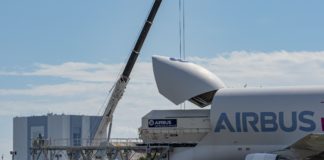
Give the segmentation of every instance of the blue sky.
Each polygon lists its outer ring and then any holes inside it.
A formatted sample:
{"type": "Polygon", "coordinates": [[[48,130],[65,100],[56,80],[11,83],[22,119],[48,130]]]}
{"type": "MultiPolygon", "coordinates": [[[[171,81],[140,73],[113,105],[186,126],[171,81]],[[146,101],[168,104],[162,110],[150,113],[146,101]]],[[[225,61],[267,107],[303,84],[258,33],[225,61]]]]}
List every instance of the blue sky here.
{"type": "MultiPolygon", "coordinates": [[[[72,0],[67,1],[63,0],[48,1],[40,0],[19,1],[1,0],[0,8],[0,107],[3,111],[0,115],[0,125],[5,126],[6,131],[0,133],[0,151],[6,155],[11,147],[12,117],[51,112],[78,114],[96,114],[104,100],[107,92],[121,67],[131,50],[152,4],[153,0],[100,0],[94,1],[72,0]],[[64,96],[56,95],[57,91],[52,88],[67,92],[64,96]],[[95,112],[89,111],[87,104],[98,108],[95,112]],[[64,105],[72,106],[68,111],[64,111],[64,105]],[[75,111],[74,105],[82,106],[79,111],[75,111]],[[52,101],[62,101],[62,104],[57,104],[52,101]],[[100,77],[95,80],[88,77],[100,77]],[[94,100],[93,96],[100,97],[94,100]],[[84,100],[83,106],[79,104],[84,100]],[[12,107],[17,109],[7,110],[12,107]]],[[[323,9],[324,1],[316,0],[311,1],[301,0],[280,0],[264,1],[252,0],[248,1],[238,0],[186,0],[186,47],[187,55],[192,60],[203,65],[218,73],[233,86],[238,86],[249,81],[252,86],[266,85],[270,86],[279,85],[301,85],[324,84],[318,80],[324,64],[320,59],[323,55],[324,45],[324,13],[323,9]],[[268,66],[275,65],[280,67],[267,67],[259,73],[252,72],[256,66],[261,68],[263,64],[268,66]],[[243,68],[240,70],[230,69],[223,73],[218,67],[227,66],[243,68]],[[306,69],[292,70],[301,64],[306,65],[306,69]],[[228,61],[224,64],[218,56],[226,56],[228,61]],[[301,73],[305,74],[312,79],[297,76],[301,73]],[[236,77],[230,76],[231,73],[239,73],[236,77]],[[214,60],[207,65],[206,59],[214,60]],[[246,62],[252,65],[245,68],[246,62]],[[254,58],[260,62],[249,61],[254,58]],[[273,72],[281,73],[274,76],[273,72]],[[280,62],[289,62],[284,65],[280,62]],[[269,82],[269,79],[277,80],[269,82]]],[[[126,106],[133,103],[141,105],[135,91],[144,87],[143,80],[149,84],[155,84],[150,74],[147,79],[143,78],[151,73],[150,68],[150,55],[157,54],[175,57],[179,57],[178,0],[164,0],[143,48],[139,60],[141,64],[135,68],[134,82],[130,84],[130,89],[121,105],[126,107],[122,110],[116,112],[121,114],[127,111],[126,106]]],[[[145,95],[141,98],[153,99],[160,103],[148,102],[144,105],[159,107],[173,105],[159,96],[154,85],[150,85],[146,93],[156,92],[153,98],[151,94],[145,95]]],[[[125,131],[127,119],[120,118],[121,126],[120,131],[125,131]]],[[[141,114],[148,112],[151,108],[145,108],[141,114]]]]}
{"type": "MultiPolygon", "coordinates": [[[[20,67],[24,68],[34,63],[61,63],[65,61],[110,62],[120,62],[125,59],[132,47],[150,7],[152,2],[147,0],[138,0],[134,1],[124,0],[95,1],[95,2],[74,0],[70,1],[43,1],[39,0],[25,1],[13,1],[5,0],[0,2],[1,33],[0,40],[0,53],[5,56],[0,60],[3,68],[20,67]]],[[[213,56],[218,53],[236,50],[266,51],[285,50],[293,51],[304,50],[323,50],[324,33],[321,31],[324,26],[324,14],[322,10],[323,2],[318,0],[311,1],[293,0],[282,1],[278,0],[268,1],[222,1],[206,0],[202,1],[192,0],[186,0],[187,50],[189,55],[213,56]]],[[[142,59],[148,59],[152,53],[160,53],[177,56],[178,48],[178,1],[170,0],[165,0],[159,12],[155,23],[143,49],[142,59]]]]}

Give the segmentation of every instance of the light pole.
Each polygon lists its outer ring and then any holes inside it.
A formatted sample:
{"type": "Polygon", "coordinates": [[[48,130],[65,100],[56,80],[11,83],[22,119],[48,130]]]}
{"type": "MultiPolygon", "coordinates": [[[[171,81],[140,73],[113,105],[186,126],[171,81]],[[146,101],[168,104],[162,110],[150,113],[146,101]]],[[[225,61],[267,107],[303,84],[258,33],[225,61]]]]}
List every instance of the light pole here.
{"type": "Polygon", "coordinates": [[[10,153],[12,156],[12,160],[14,160],[15,155],[17,155],[17,152],[15,151],[10,151],[10,153]]]}

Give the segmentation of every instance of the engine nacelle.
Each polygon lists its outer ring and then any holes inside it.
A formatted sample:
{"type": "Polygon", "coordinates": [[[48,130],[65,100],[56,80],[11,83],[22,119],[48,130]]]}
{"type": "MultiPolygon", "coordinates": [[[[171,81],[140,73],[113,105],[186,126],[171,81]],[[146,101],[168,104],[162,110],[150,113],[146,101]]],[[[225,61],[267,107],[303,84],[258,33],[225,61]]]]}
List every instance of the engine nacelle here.
{"type": "Polygon", "coordinates": [[[246,160],[279,160],[279,156],[277,154],[261,153],[255,153],[251,154],[248,154],[245,159],[246,160]]]}

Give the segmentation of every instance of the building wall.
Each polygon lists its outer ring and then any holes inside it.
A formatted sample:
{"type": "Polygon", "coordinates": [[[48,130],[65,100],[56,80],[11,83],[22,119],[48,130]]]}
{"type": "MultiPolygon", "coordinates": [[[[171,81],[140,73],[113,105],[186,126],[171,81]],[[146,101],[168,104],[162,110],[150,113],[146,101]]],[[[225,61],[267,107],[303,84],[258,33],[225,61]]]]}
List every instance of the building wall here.
{"type": "Polygon", "coordinates": [[[30,160],[32,159],[30,147],[32,147],[32,141],[40,136],[45,139],[49,138],[48,137],[48,125],[47,120],[48,120],[47,116],[34,116],[32,117],[28,117],[27,120],[27,143],[28,149],[27,147],[28,160],[30,160]]]}
{"type": "Polygon", "coordinates": [[[14,136],[13,143],[13,147],[16,152],[17,150],[17,156],[14,158],[17,160],[21,160],[26,159],[27,156],[28,158],[28,152],[27,147],[28,149],[27,134],[27,118],[17,118],[17,117],[13,119],[14,126],[13,131],[13,138],[14,136]]]}
{"type": "Polygon", "coordinates": [[[14,121],[13,149],[18,152],[14,160],[32,160],[31,154],[30,147],[32,147],[32,139],[36,138],[40,135],[46,139],[51,140],[52,144],[66,146],[72,146],[89,145],[90,141],[89,139],[95,132],[99,124],[101,117],[97,116],[88,116],[66,115],[49,115],[45,116],[19,117],[14,118],[13,123],[14,121]]]}
{"type": "Polygon", "coordinates": [[[65,115],[51,115],[53,116],[48,116],[48,137],[51,138],[52,142],[56,145],[70,145],[70,143],[68,143],[68,139],[70,138],[70,131],[69,126],[70,120],[69,116],[65,115]]]}
{"type": "Polygon", "coordinates": [[[80,116],[70,116],[70,145],[75,146],[81,146],[82,130],[82,117],[80,116]]]}
{"type": "MultiPolygon", "coordinates": [[[[90,135],[91,139],[93,139],[95,135],[95,132],[99,126],[100,122],[102,118],[103,117],[95,116],[91,116],[90,119],[90,135]]],[[[107,133],[103,134],[106,135],[107,135],[107,133]]]]}
{"type": "Polygon", "coordinates": [[[82,118],[82,137],[81,137],[83,141],[82,140],[81,145],[89,145],[90,143],[90,133],[91,135],[90,131],[91,133],[90,126],[90,117],[84,116],[82,118]]]}
{"type": "Polygon", "coordinates": [[[69,141],[68,141],[70,138],[70,129],[71,131],[70,126],[70,116],[63,116],[62,119],[62,125],[61,123],[62,127],[62,138],[65,139],[66,139],[63,143],[66,145],[70,145],[69,141]]]}

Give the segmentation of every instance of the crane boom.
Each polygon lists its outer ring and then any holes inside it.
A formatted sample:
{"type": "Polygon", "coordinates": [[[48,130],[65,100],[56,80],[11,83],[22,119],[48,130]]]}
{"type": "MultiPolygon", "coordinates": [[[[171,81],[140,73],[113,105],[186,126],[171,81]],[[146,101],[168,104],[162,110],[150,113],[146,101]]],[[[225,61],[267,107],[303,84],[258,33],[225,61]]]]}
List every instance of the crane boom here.
{"type": "Polygon", "coordinates": [[[133,49],[121,76],[119,78],[116,83],[110,98],[108,102],[101,120],[96,132],[94,136],[91,145],[96,146],[100,144],[100,141],[97,140],[103,139],[106,135],[106,133],[108,125],[110,125],[109,130],[108,141],[109,141],[111,129],[113,114],[116,107],[119,101],[122,97],[128,82],[130,78],[129,78],[135,63],[137,59],[148,33],[150,29],[156,14],[162,1],[163,0],[155,0],[150,12],[139,36],[133,49]]]}

